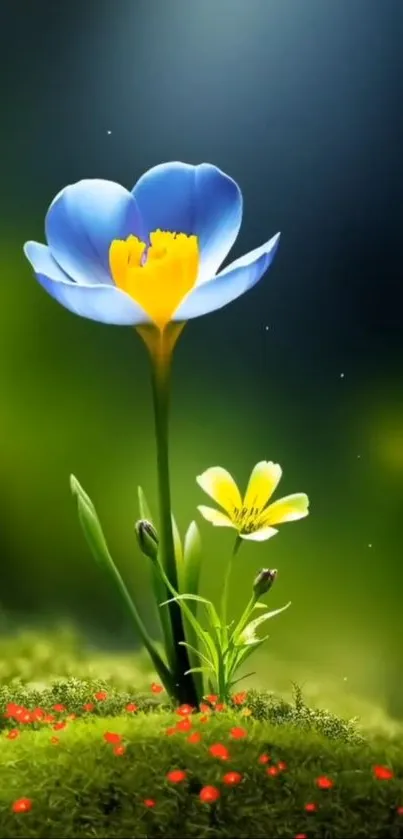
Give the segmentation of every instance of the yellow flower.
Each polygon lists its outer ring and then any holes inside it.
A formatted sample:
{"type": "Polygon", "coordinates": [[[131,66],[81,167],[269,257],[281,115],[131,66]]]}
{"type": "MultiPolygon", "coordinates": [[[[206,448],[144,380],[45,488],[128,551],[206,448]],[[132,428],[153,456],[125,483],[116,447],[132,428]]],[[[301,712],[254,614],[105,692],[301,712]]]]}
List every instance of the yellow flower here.
{"type": "Polygon", "coordinates": [[[259,541],[263,541],[273,536],[278,532],[273,526],[302,518],[308,515],[309,500],[306,494],[298,493],[284,497],[266,506],[274,493],[282,475],[281,466],[272,462],[261,461],[253,468],[243,500],[236,484],[231,475],[222,467],[211,467],[196,479],[200,486],[225,512],[201,505],[198,509],[205,519],[216,526],[235,528],[241,538],[259,541]]]}

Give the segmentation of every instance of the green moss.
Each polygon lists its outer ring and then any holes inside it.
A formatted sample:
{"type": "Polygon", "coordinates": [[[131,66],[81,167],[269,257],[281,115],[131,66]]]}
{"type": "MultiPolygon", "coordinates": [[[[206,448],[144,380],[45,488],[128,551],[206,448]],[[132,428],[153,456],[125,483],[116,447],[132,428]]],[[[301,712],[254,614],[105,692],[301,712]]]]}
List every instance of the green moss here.
{"type": "MultiPolygon", "coordinates": [[[[402,804],[403,750],[399,741],[383,738],[354,740],[355,729],[340,721],[325,737],[321,716],[312,711],[307,725],[305,707],[299,694],[293,707],[258,694],[251,695],[249,703],[254,716],[244,717],[234,709],[212,716],[205,725],[196,714],[191,723],[202,736],[200,744],[187,743],[187,733],[180,732],[168,737],[165,732],[179,717],[160,706],[152,708],[152,698],[109,690],[107,699],[96,703],[96,712],[67,723],[66,729],[54,732],[49,725],[22,726],[19,738],[8,740],[5,730],[1,736],[0,767],[0,836],[5,837],[125,837],[218,837],[292,837],[301,832],[311,837],[403,837],[403,818],[397,814],[397,807],[402,804]],[[272,764],[285,760],[288,769],[271,778],[257,759],[263,752],[270,754],[272,764]],[[203,785],[218,785],[222,796],[215,806],[201,803],[198,793],[203,785]],[[108,731],[120,734],[127,751],[118,757],[102,735],[108,731]],[[207,748],[217,741],[229,746],[230,761],[220,761],[212,757],[207,748]],[[373,777],[374,764],[389,764],[397,779],[381,782],[373,777]],[[33,799],[32,811],[18,815],[12,812],[12,803],[21,796],[33,799]],[[243,774],[241,785],[229,789],[222,781],[222,775],[233,769],[243,774]],[[166,773],[175,768],[186,770],[186,782],[174,786],[166,780],[166,773]],[[327,791],[317,789],[315,779],[322,774],[333,778],[334,788],[327,791]],[[133,715],[123,710],[128,700],[140,703],[146,710],[133,715]],[[230,730],[234,725],[247,729],[247,738],[232,740],[230,730]],[[304,804],[314,801],[319,805],[316,814],[306,814],[304,804]],[[143,803],[146,798],[155,798],[156,807],[148,810],[143,803]],[[59,744],[51,744],[51,736],[59,737],[59,744]]],[[[32,707],[39,705],[49,711],[54,703],[63,702],[69,712],[81,713],[82,703],[93,699],[94,693],[106,686],[97,682],[68,682],[34,694],[22,686],[17,693],[3,687],[0,704],[11,700],[32,707]]],[[[6,720],[8,728],[16,725],[6,720]]]]}

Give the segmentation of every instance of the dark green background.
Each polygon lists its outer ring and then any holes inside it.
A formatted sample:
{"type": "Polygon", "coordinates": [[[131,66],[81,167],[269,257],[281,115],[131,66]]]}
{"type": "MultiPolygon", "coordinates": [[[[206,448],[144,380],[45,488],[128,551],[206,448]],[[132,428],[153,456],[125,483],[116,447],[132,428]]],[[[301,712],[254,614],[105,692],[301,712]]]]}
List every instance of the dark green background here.
{"type": "MultiPolygon", "coordinates": [[[[272,627],[270,650],[293,678],[293,662],[322,679],[330,675],[397,713],[403,712],[400,675],[403,662],[401,642],[403,427],[402,248],[402,5],[392,0],[202,0],[89,0],[85,2],[2,0],[0,7],[1,116],[0,345],[0,461],[1,601],[4,615],[16,623],[70,617],[106,644],[131,642],[131,630],[83,543],[68,485],[69,472],[75,472],[98,507],[113,554],[145,612],[149,612],[148,570],[133,541],[138,482],[155,502],[154,446],[147,361],[142,343],[131,330],[84,321],[63,310],[38,287],[21,250],[25,239],[43,240],[43,220],[50,201],[63,186],[85,177],[110,178],[131,187],[146,168],[169,159],[214,162],[238,180],[245,197],[244,224],[232,254],[235,258],[281,230],[283,241],[273,266],[256,290],[221,311],[189,323],[176,353],[172,426],[173,493],[175,510],[182,530],[205,500],[194,479],[210,465],[225,465],[244,486],[255,461],[272,458],[284,467],[281,493],[307,491],[313,514],[303,522],[287,525],[270,543],[243,546],[234,582],[233,606],[239,608],[259,566],[277,566],[281,574],[271,597],[276,606],[291,598],[293,608],[272,627]]],[[[200,522],[205,549],[203,591],[217,595],[233,536],[200,522]]]]}

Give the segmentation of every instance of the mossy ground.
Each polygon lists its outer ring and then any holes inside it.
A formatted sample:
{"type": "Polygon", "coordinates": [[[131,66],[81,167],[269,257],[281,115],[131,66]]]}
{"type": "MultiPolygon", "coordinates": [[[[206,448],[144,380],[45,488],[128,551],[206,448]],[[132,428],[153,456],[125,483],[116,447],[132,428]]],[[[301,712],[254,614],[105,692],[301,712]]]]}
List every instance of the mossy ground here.
{"type": "Polygon", "coordinates": [[[14,677],[3,678],[0,690],[1,731],[0,770],[0,837],[137,837],[147,839],[155,837],[274,837],[357,837],[403,837],[403,816],[398,813],[403,804],[403,748],[400,738],[366,732],[330,713],[307,709],[298,690],[292,703],[256,691],[249,694],[246,705],[252,713],[245,717],[243,707],[210,714],[204,723],[199,713],[191,716],[192,729],[169,735],[165,732],[181,718],[166,707],[164,696],[144,690],[140,693],[98,678],[61,679],[60,675],[71,675],[70,664],[62,674],[59,666],[44,665],[38,669],[37,686],[24,685],[14,656],[14,677]],[[53,722],[21,723],[3,717],[9,701],[31,708],[40,707],[62,720],[76,713],[61,730],[53,730],[53,722]],[[202,786],[217,786],[221,796],[214,805],[201,802],[199,794],[202,786]],[[229,759],[224,761],[210,755],[209,748],[213,743],[222,743],[229,749],[229,759]],[[105,732],[118,733],[125,748],[122,754],[115,754],[115,745],[105,741],[105,732]],[[13,803],[22,797],[32,800],[32,809],[24,813],[13,813],[13,803]],[[376,765],[388,766],[393,773],[391,780],[378,780],[373,772],[376,765]],[[233,787],[226,785],[222,776],[231,771],[241,772],[242,781],[233,787]],[[181,783],[171,784],[166,775],[173,769],[182,769],[187,775],[181,783]],[[322,775],[330,778],[335,786],[327,790],[319,789],[316,782],[322,775]],[[230,736],[233,726],[244,728],[247,735],[238,740],[230,736]],[[46,684],[46,666],[60,680],[55,685],[46,684]],[[281,762],[287,766],[275,775],[268,775],[267,769],[281,762]],[[201,740],[195,743],[187,741],[192,732],[200,732],[201,740]],[[125,710],[129,701],[140,706],[136,712],[125,710]],[[304,807],[313,802],[317,811],[308,814],[304,807]],[[270,763],[258,762],[263,753],[270,755],[270,763]],[[18,729],[18,736],[8,739],[9,729],[18,729]],[[64,704],[66,711],[53,711],[53,705],[64,704]],[[94,709],[86,712],[82,705],[92,702],[94,709]],[[95,699],[99,691],[106,691],[106,698],[95,699]],[[145,799],[152,799],[156,806],[146,807],[145,799]]]}

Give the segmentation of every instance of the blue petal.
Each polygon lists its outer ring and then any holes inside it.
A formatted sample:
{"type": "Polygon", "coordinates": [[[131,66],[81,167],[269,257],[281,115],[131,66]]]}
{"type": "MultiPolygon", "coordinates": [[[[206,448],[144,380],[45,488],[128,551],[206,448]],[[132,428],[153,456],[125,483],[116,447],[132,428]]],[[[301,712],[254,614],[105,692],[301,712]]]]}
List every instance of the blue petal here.
{"type": "Polygon", "coordinates": [[[140,178],[132,191],[148,233],[157,229],[198,235],[201,254],[199,281],[206,280],[214,276],[236,239],[242,219],[242,194],[237,184],[217,167],[205,163],[195,166],[178,162],[172,162],[159,165],[151,169],[140,178]]]}
{"type": "Polygon", "coordinates": [[[24,247],[24,252],[34,269],[38,281],[47,292],[67,309],[76,314],[102,323],[120,325],[137,325],[151,322],[143,310],[129,295],[112,285],[78,284],[71,281],[64,273],[54,259],[49,248],[44,245],[34,242],[27,242],[24,247]]]}
{"type": "Polygon", "coordinates": [[[109,269],[109,246],[114,239],[125,239],[131,234],[141,237],[143,232],[139,211],[132,194],[118,184],[103,180],[84,180],[64,188],[55,198],[49,208],[45,222],[46,236],[51,252],[63,270],[74,280],[79,283],[102,283],[113,284],[109,269]]]}
{"type": "Polygon", "coordinates": [[[271,263],[277,249],[280,233],[275,236],[263,245],[233,262],[214,278],[196,287],[179,307],[173,318],[174,321],[185,321],[221,308],[234,300],[246,292],[258,282],[271,263]]]}

